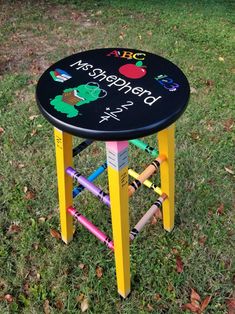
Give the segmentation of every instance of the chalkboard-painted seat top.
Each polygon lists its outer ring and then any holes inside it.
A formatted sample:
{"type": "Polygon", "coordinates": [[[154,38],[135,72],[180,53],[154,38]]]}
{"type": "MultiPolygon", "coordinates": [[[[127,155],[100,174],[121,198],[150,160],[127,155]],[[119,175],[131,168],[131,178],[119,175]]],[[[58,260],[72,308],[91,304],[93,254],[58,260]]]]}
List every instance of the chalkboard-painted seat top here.
{"type": "Polygon", "coordinates": [[[139,50],[120,48],[107,48],[81,52],[62,59],[46,70],[39,80],[36,91],[37,103],[44,116],[56,127],[71,134],[81,137],[98,140],[112,141],[117,140],[126,140],[145,136],[161,130],[175,122],[184,111],[188,103],[190,90],[187,79],[181,70],[171,62],[157,55],[139,50]]]}

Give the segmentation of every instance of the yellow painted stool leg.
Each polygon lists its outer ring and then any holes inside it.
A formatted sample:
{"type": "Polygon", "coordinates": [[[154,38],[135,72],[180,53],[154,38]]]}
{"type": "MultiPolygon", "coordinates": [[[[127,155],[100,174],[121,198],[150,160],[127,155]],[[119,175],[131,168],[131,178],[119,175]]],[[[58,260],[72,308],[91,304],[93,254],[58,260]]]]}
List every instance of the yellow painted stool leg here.
{"type": "Polygon", "coordinates": [[[168,198],[164,201],[163,206],[163,223],[164,229],[170,232],[174,226],[174,199],[175,181],[174,158],[175,145],[174,136],[175,126],[173,123],[171,126],[163,130],[158,133],[158,140],[159,154],[167,156],[167,160],[160,164],[160,168],[161,186],[161,190],[168,195],[168,198]]]}
{"type": "Polygon", "coordinates": [[[60,214],[61,232],[62,240],[67,244],[72,240],[73,236],[73,219],[71,215],[67,212],[67,208],[73,205],[72,189],[73,185],[72,178],[67,175],[65,171],[67,167],[72,166],[72,137],[71,135],[60,130],[56,128],[54,128],[55,145],[56,155],[57,176],[58,182],[59,206],[60,210],[60,214]]]}
{"type": "Polygon", "coordinates": [[[130,263],[129,240],[129,221],[128,198],[128,142],[106,142],[107,152],[108,171],[109,185],[109,189],[111,205],[112,226],[113,234],[115,258],[118,292],[123,298],[127,297],[130,292],[130,263]]]}

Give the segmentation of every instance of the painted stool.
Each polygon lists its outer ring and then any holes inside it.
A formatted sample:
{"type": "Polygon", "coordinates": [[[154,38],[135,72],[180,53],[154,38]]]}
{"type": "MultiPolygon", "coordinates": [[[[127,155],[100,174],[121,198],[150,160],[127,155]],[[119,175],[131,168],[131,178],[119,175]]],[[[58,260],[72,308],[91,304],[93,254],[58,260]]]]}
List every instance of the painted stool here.
{"type": "Polygon", "coordinates": [[[115,257],[118,292],[124,299],[130,292],[130,260],[129,245],[162,204],[163,210],[163,225],[165,230],[171,231],[174,225],[174,123],[184,111],[188,103],[190,91],[189,84],[186,77],[178,67],[169,61],[159,56],[139,50],[116,48],[107,48],[81,52],[70,56],[57,62],[44,72],[37,85],[36,94],[37,103],[43,115],[54,127],[61,229],[62,240],[67,244],[73,239],[73,216],[101,241],[114,251],[115,257]],[[77,196],[84,188],[90,191],[111,209],[113,241],[84,216],[73,207],[73,197],[77,196]],[[106,141],[107,161],[87,178],[82,175],[82,168],[77,172],[73,167],[73,157],[90,145],[95,141],[106,141]],[[128,200],[143,183],[160,196],[131,231],[129,233],[129,223],[128,200]],[[128,167],[128,146],[129,142],[151,154],[155,159],[140,175],[128,167]],[[92,183],[98,175],[105,171],[108,167],[109,195],[92,183]],[[157,150],[137,139],[157,132],[159,155],[157,150]],[[160,167],[161,188],[148,180],[160,167]],[[77,147],[72,147],[72,135],[87,139],[77,147]],[[132,183],[128,186],[128,173],[135,178],[132,183]],[[73,189],[73,179],[77,181],[79,185],[73,189]]]}

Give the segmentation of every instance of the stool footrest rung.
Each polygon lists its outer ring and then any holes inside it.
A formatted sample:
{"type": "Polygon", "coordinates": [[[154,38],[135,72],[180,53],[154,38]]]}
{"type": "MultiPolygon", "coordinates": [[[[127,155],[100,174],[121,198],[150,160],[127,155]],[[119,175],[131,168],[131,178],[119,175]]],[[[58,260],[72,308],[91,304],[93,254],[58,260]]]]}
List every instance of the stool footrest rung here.
{"type": "Polygon", "coordinates": [[[112,240],[104,233],[90,221],[84,216],[80,213],[73,207],[69,207],[67,210],[73,217],[77,219],[78,222],[82,225],[91,233],[103,243],[110,249],[113,251],[114,251],[114,245],[112,240]]]}
{"type": "MultiPolygon", "coordinates": [[[[107,169],[107,164],[106,162],[103,164],[94,171],[87,179],[88,181],[92,182],[107,169]]],[[[73,190],[73,198],[80,194],[85,188],[84,186],[80,185],[76,187],[73,190]]]]}
{"type": "Polygon", "coordinates": [[[164,192],[157,200],[143,216],[131,231],[130,234],[130,239],[132,240],[136,239],[135,238],[143,228],[148,222],[150,219],[162,205],[162,204],[167,197],[167,196],[164,192]]]}
{"type": "Polygon", "coordinates": [[[151,155],[151,156],[156,157],[157,157],[158,153],[157,149],[154,148],[150,146],[144,142],[138,139],[132,139],[134,140],[129,140],[129,142],[133,144],[137,147],[143,150],[151,155]]]}
{"type": "MultiPolygon", "coordinates": [[[[143,184],[152,190],[156,193],[160,195],[162,195],[162,193],[161,189],[148,179],[144,181],[143,184]]],[[[135,179],[137,179],[139,175],[139,174],[132,169],[128,169],[128,174],[134,178],[135,179]]]]}
{"type": "Polygon", "coordinates": [[[84,141],[74,148],[73,149],[73,157],[74,157],[79,154],[85,149],[93,143],[93,140],[86,139],[85,141],[84,141]]]}
{"type": "Polygon", "coordinates": [[[138,176],[132,183],[128,188],[128,195],[131,196],[132,196],[137,189],[150,177],[157,171],[161,163],[166,160],[166,156],[162,155],[160,155],[148,166],[147,166],[145,170],[140,174],[138,176]]]}
{"type": "Polygon", "coordinates": [[[93,194],[97,197],[105,204],[110,207],[110,199],[109,195],[95,185],[86,178],[79,173],[74,169],[72,167],[68,167],[66,170],[66,173],[73,178],[75,178],[79,184],[80,183],[83,186],[93,194]]]}

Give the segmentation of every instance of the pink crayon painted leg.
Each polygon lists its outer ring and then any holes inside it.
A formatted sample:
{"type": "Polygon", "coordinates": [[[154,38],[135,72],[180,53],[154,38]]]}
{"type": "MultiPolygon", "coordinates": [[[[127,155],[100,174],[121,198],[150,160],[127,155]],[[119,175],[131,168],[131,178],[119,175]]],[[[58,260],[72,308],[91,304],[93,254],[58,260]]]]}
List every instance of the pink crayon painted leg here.
{"type": "Polygon", "coordinates": [[[106,142],[108,169],[109,186],[111,209],[112,223],[115,258],[118,293],[124,298],[126,298],[130,292],[130,263],[129,240],[129,222],[128,199],[128,144],[127,140],[122,142],[106,142]]]}

